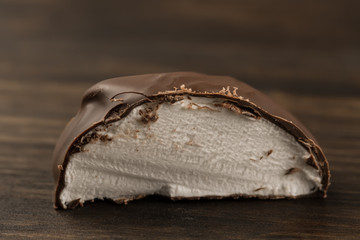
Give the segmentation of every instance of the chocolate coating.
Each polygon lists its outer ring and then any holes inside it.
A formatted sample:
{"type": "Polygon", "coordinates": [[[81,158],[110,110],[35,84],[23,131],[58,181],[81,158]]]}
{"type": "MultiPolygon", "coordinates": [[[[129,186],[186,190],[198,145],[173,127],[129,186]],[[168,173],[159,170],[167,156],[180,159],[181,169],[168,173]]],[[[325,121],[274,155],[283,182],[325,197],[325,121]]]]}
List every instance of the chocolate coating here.
{"type": "Polygon", "coordinates": [[[231,77],[221,76],[211,76],[197,73],[187,72],[173,72],[175,73],[152,74],[115,78],[103,81],[98,83],[86,91],[83,97],[80,109],[75,116],[67,125],[61,135],[56,145],[53,156],[53,170],[56,187],[55,194],[55,208],[63,208],[59,198],[60,194],[64,187],[64,181],[65,173],[69,157],[73,153],[79,151],[79,139],[90,130],[100,124],[118,120],[125,116],[131,109],[145,102],[154,97],[162,96],[187,94],[196,96],[213,97],[222,97],[239,106],[245,108],[270,121],[282,128],[291,134],[311,153],[312,157],[308,160],[308,164],[318,169],[322,178],[322,186],[321,195],[326,198],[326,192],[330,183],[330,175],[328,163],[322,151],[314,137],[294,116],[257,90],[231,77]]]}

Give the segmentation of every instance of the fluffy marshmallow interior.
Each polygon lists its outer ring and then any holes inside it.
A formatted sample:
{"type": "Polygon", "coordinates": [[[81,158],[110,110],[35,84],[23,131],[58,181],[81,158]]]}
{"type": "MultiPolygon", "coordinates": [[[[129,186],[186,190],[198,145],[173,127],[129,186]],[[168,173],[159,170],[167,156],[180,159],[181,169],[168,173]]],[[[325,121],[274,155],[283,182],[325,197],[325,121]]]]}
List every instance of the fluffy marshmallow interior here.
{"type": "Polygon", "coordinates": [[[220,98],[190,97],[175,103],[163,103],[158,106],[157,113],[158,119],[144,124],[142,115],[147,107],[154,106],[154,103],[141,105],[134,109],[123,119],[113,123],[106,130],[102,125],[96,128],[97,134],[103,136],[105,140],[92,141],[84,146],[84,151],[71,155],[66,171],[65,186],[60,196],[60,200],[64,205],[76,199],[82,201],[107,198],[112,199],[132,198],[141,195],[159,194],[171,197],[193,197],[238,195],[261,197],[293,197],[311,193],[321,187],[321,180],[318,171],[304,162],[310,156],[309,152],[297,142],[293,136],[264,118],[256,119],[215,105],[224,101],[220,98]]]}

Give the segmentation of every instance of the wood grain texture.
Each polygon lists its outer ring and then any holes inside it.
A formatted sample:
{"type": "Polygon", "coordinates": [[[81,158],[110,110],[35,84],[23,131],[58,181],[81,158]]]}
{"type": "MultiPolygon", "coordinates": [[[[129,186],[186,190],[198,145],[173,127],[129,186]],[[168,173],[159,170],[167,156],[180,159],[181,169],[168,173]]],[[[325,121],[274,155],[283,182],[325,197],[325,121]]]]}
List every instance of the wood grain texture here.
{"type": "Polygon", "coordinates": [[[358,1],[199,1],[91,1],[0,0],[0,235],[0,239],[360,239],[360,18],[358,1]],[[126,206],[100,201],[72,211],[55,211],[52,207],[53,183],[51,168],[51,157],[54,145],[65,124],[77,112],[82,93],[95,82],[110,77],[144,73],[175,71],[187,70],[234,76],[266,92],[279,103],[295,114],[313,133],[321,144],[330,163],[332,180],[327,199],[311,199],[268,201],[259,200],[189,201],[172,201],[161,198],[149,198],[133,202],[126,206]]]}

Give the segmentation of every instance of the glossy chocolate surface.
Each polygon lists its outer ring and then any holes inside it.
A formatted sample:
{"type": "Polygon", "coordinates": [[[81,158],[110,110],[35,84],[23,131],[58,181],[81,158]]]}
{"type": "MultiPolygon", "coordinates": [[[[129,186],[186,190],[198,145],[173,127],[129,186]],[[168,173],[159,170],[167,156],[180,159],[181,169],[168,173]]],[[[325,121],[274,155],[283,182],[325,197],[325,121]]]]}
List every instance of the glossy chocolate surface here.
{"type": "Polygon", "coordinates": [[[64,179],[66,168],[70,155],[79,151],[79,139],[87,132],[99,124],[105,124],[109,122],[118,120],[125,116],[132,108],[148,101],[152,98],[167,96],[174,96],[186,94],[197,96],[212,97],[220,97],[226,99],[242,108],[250,109],[253,113],[270,121],[279,126],[294,136],[311,154],[312,158],[308,160],[308,164],[318,169],[322,178],[322,186],[321,195],[326,198],[326,192],[329,185],[330,175],[328,164],[326,159],[321,149],[312,135],[294,116],[257,90],[246,84],[231,77],[219,76],[212,76],[189,72],[175,72],[173,73],[150,74],[109,79],[98,83],[86,91],[83,97],[80,109],[72,120],[67,124],[58,141],[55,148],[53,158],[53,166],[54,178],[56,186],[55,197],[55,208],[62,208],[59,198],[61,192],[64,187],[64,179]]]}

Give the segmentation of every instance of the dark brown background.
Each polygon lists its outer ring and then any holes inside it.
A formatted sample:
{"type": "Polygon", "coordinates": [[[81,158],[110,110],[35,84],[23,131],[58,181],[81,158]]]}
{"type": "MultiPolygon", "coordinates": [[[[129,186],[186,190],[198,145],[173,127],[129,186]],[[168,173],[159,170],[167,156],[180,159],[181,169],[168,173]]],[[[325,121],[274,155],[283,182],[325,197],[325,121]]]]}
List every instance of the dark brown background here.
{"type": "Polygon", "coordinates": [[[360,239],[360,26],[359,1],[208,1],[94,1],[0,0],[0,239],[150,239],[249,239],[271,238],[276,239],[298,238],[327,239],[360,239]],[[82,93],[95,82],[112,77],[144,73],[176,71],[183,70],[197,71],[210,74],[231,75],[264,91],[296,115],[318,138],[329,160],[332,172],[332,182],[327,199],[313,199],[269,201],[254,200],[186,201],[173,202],[165,199],[152,198],[131,203],[127,207],[101,201],[72,211],[55,211],[52,207],[53,182],[51,172],[51,156],[54,145],[65,124],[78,109],[82,93]]]}

